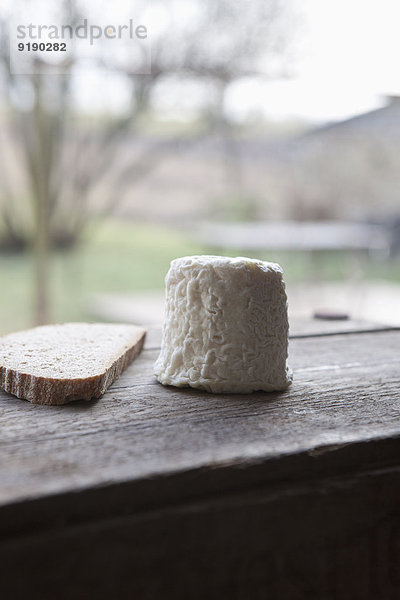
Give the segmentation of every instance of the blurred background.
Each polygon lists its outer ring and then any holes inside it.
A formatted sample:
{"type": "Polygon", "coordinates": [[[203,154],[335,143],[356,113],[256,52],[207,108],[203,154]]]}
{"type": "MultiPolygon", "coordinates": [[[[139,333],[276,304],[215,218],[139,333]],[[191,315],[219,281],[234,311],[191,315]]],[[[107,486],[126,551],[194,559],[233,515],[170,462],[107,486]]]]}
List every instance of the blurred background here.
{"type": "Polygon", "coordinates": [[[110,3],[97,0],[2,1],[0,9],[0,334],[41,323],[75,320],[105,320],[156,323],[162,319],[164,277],[172,258],[189,254],[219,254],[249,256],[279,262],[285,270],[291,316],[308,316],[321,309],[400,326],[400,38],[397,31],[400,8],[396,0],[242,0],[160,0],[110,3]],[[29,71],[21,75],[10,65],[10,51],[16,53],[15,25],[34,23],[80,24],[86,21],[104,27],[132,22],[147,27],[146,57],[151,57],[151,72],[142,74],[128,44],[121,52],[111,39],[96,40],[94,51],[88,54],[68,40],[71,49],[65,57],[44,52],[32,53],[29,71]]]}

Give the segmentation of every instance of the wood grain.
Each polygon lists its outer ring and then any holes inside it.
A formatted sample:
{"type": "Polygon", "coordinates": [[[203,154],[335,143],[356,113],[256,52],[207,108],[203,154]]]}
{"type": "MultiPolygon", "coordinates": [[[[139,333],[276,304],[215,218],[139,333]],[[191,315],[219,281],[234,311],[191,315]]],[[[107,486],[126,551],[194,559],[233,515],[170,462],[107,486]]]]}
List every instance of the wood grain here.
{"type": "Polygon", "coordinates": [[[229,462],[249,462],[331,446],[394,435],[399,431],[398,410],[400,374],[398,363],[400,348],[400,332],[389,332],[352,334],[291,340],[290,362],[295,374],[294,384],[287,392],[243,395],[214,395],[186,389],[166,388],[158,384],[151,372],[158,350],[145,350],[100,401],[74,403],[69,406],[50,408],[30,405],[4,393],[0,395],[0,466],[0,504],[65,491],[74,491],[89,487],[229,462]]]}
{"type": "Polygon", "coordinates": [[[336,335],[342,333],[358,333],[363,332],[386,331],[398,329],[392,326],[379,323],[350,319],[346,320],[327,320],[302,317],[290,320],[290,325],[289,338],[296,338],[323,335],[336,335]]]}
{"type": "Polygon", "coordinates": [[[0,546],[0,559],[2,567],[2,598],[29,598],[52,599],[57,589],[57,598],[137,598],[141,600],[167,599],[220,600],[240,599],[271,600],[396,600],[400,585],[398,569],[400,554],[398,497],[393,493],[399,487],[399,472],[331,480],[327,478],[293,487],[257,488],[251,493],[234,493],[166,507],[162,509],[110,514],[107,518],[82,520],[72,524],[65,521],[62,515],[51,530],[42,530],[5,540],[0,546]],[[23,568],[24,577],[18,576],[18,570],[23,568]]]}
{"type": "Polygon", "coordinates": [[[159,332],[150,332],[145,350],[101,400],[58,407],[32,405],[3,393],[0,397],[0,562],[4,573],[3,588],[14,598],[24,597],[29,580],[37,591],[31,597],[50,598],[58,581],[64,582],[58,598],[116,597],[157,598],[244,598],[387,599],[400,597],[400,583],[396,565],[400,564],[400,423],[399,419],[400,381],[400,331],[365,331],[295,338],[290,340],[290,362],[295,374],[293,386],[283,393],[240,395],[212,395],[193,390],[166,388],[156,383],[151,369],[158,352],[159,332]],[[15,578],[17,565],[22,563],[29,578],[15,578]]]}

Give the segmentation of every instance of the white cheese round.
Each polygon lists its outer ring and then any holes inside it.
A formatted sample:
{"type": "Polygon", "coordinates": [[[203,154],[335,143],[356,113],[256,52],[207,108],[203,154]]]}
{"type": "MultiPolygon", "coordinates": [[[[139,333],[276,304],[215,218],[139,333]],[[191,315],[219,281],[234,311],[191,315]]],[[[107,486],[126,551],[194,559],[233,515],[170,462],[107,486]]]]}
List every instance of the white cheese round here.
{"type": "Polygon", "coordinates": [[[166,277],[166,301],[161,352],[155,364],[155,373],[158,381],[165,385],[199,388],[216,393],[247,393],[258,390],[270,391],[286,389],[292,380],[292,374],[287,365],[288,345],[288,331],[287,300],[281,267],[277,264],[241,257],[234,258],[214,256],[189,256],[173,260],[166,277]]]}

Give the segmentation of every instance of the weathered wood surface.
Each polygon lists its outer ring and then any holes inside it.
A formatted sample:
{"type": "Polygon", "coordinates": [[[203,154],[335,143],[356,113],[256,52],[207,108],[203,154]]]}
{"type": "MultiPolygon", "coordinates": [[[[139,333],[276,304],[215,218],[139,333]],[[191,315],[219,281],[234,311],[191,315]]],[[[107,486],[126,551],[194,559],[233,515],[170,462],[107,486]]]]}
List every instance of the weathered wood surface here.
{"type": "Polygon", "coordinates": [[[316,319],[303,317],[303,318],[298,317],[290,322],[290,330],[289,334],[290,338],[308,337],[312,336],[327,335],[336,335],[340,333],[355,333],[380,331],[400,329],[389,325],[385,325],[381,323],[376,323],[365,321],[360,321],[352,319],[342,320],[316,319]]]}
{"type": "Polygon", "coordinates": [[[157,383],[152,373],[153,364],[158,352],[157,340],[150,336],[145,350],[101,400],[51,408],[32,405],[4,393],[0,397],[0,503],[4,504],[22,499],[146,477],[226,463],[255,461],[303,451],[312,452],[318,447],[355,442],[399,433],[400,331],[292,339],[290,346],[290,362],[295,374],[294,384],[284,393],[241,395],[214,395],[186,389],[165,388],[157,383]]]}
{"type": "Polygon", "coordinates": [[[51,598],[58,581],[64,584],[57,598],[124,597],[128,592],[138,599],[167,598],[312,598],[319,599],[400,598],[400,331],[365,331],[324,336],[316,331],[312,336],[291,339],[290,362],[295,374],[293,386],[285,393],[215,396],[193,390],[164,388],[152,376],[152,366],[158,352],[159,335],[151,331],[144,351],[101,400],[58,407],[35,406],[3,393],[0,397],[0,559],[3,587],[12,599],[23,597],[30,585],[30,597],[51,598]],[[21,564],[29,579],[15,576],[21,564]]]}
{"type": "Polygon", "coordinates": [[[59,512],[51,530],[41,528],[6,539],[0,545],[1,583],[2,598],[13,600],[20,599],[133,598],[141,600],[167,599],[222,600],[395,600],[399,597],[400,527],[398,496],[400,478],[398,469],[355,474],[338,478],[321,477],[313,482],[305,478],[301,484],[257,485],[250,491],[235,490],[217,495],[204,494],[195,501],[173,504],[164,499],[164,508],[145,507],[132,509],[129,502],[136,497],[129,494],[121,511],[115,511],[113,496],[101,499],[108,503],[108,515],[101,518],[97,513],[71,521],[66,516],[70,505],[78,502],[79,498],[69,497],[67,502],[58,506],[59,512]]]}

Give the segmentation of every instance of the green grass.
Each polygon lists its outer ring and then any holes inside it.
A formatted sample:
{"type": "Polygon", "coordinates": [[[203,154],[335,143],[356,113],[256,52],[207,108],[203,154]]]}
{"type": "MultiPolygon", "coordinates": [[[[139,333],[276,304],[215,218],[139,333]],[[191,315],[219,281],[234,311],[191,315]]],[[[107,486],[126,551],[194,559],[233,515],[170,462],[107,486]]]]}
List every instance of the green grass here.
{"type": "MultiPolygon", "coordinates": [[[[52,321],[80,320],[90,317],[88,310],[91,294],[106,292],[119,293],[163,289],[165,274],[172,259],[179,256],[202,253],[221,253],[215,249],[202,247],[191,240],[188,233],[160,226],[117,221],[109,221],[92,225],[80,247],[69,253],[56,253],[52,256],[51,265],[52,321]]],[[[348,255],[322,254],[311,258],[306,254],[280,253],[259,254],[262,259],[279,262],[283,266],[287,281],[295,281],[315,279],[343,279],[355,274],[360,276],[400,281],[399,262],[385,263],[370,261],[361,263],[353,260],[348,255]],[[357,273],[361,267],[363,273],[357,273]]],[[[33,260],[30,255],[8,256],[0,255],[0,334],[32,325],[34,312],[33,305],[33,260]]],[[[233,248],[225,250],[227,255],[242,255],[243,250],[233,248]]]]}
{"type": "Polygon", "coordinates": [[[172,259],[186,254],[192,254],[200,251],[199,247],[192,243],[184,233],[154,225],[136,225],[130,222],[115,222],[108,222],[92,232],[88,231],[87,242],[82,254],[85,277],[84,286],[89,290],[109,291],[162,289],[164,285],[164,276],[172,259]]]}
{"type": "MultiPolygon", "coordinates": [[[[130,292],[146,290],[163,289],[165,274],[172,259],[178,256],[199,253],[202,249],[190,242],[185,234],[162,227],[112,221],[94,226],[86,233],[86,238],[77,249],[71,252],[58,252],[53,254],[51,261],[51,289],[52,301],[51,320],[57,322],[76,319],[88,318],[87,309],[90,294],[104,292],[130,292]]],[[[30,326],[33,321],[34,310],[33,297],[33,258],[29,255],[6,256],[0,254],[0,334],[30,326]]]]}

